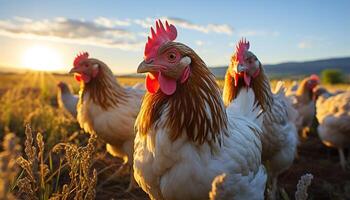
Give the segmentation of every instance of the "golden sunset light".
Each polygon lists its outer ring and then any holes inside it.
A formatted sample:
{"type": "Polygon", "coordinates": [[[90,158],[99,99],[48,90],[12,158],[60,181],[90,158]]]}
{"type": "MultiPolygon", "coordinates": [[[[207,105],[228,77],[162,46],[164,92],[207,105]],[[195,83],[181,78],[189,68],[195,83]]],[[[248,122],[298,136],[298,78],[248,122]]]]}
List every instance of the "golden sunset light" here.
{"type": "Polygon", "coordinates": [[[102,199],[147,200],[211,200],[346,199],[350,199],[350,40],[350,0],[330,1],[309,0],[281,1],[268,0],[236,1],[198,1],[178,0],[174,3],[161,0],[146,1],[67,1],[4,1],[0,0],[0,199],[77,199],[98,200],[102,199]]]}
{"type": "Polygon", "coordinates": [[[27,49],[24,53],[22,57],[22,63],[23,67],[39,71],[55,71],[59,70],[63,67],[63,63],[61,54],[54,49],[53,49],[46,46],[37,45],[39,46],[34,46],[27,49]]]}

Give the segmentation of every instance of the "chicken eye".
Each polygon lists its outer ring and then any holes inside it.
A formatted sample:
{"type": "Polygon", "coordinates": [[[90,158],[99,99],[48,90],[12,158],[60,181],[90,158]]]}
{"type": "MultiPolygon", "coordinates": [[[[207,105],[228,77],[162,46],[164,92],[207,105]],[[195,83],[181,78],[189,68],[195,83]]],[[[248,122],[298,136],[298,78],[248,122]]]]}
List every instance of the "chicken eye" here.
{"type": "Polygon", "coordinates": [[[84,64],[84,65],[86,68],[90,66],[88,64],[84,64]]]}
{"type": "Polygon", "coordinates": [[[176,55],[176,54],[172,52],[168,54],[167,57],[168,61],[170,62],[174,62],[175,61],[177,56],[176,55]]]}

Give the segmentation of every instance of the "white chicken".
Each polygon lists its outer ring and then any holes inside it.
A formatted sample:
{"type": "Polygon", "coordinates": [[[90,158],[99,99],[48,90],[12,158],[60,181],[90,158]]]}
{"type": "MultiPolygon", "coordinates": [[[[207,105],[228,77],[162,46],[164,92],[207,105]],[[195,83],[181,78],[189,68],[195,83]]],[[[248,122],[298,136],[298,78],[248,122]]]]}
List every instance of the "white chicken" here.
{"type": "Polygon", "coordinates": [[[72,94],[72,91],[66,83],[61,81],[57,85],[59,89],[57,95],[57,101],[60,108],[64,109],[70,113],[75,119],[77,115],[77,104],[79,99],[78,95],[76,95],[72,94]]]}
{"type": "Polygon", "coordinates": [[[340,158],[340,162],[343,169],[345,169],[346,165],[346,161],[343,149],[349,147],[350,147],[350,90],[333,96],[330,96],[326,93],[321,94],[317,100],[316,107],[317,111],[316,116],[319,122],[318,130],[318,134],[320,138],[325,145],[329,147],[334,147],[338,149],[340,158]]]}
{"type": "Polygon", "coordinates": [[[192,49],[181,43],[174,42],[177,35],[176,27],[167,23],[165,28],[159,19],[156,24],[156,32],[151,28],[152,38],[148,39],[145,50],[145,60],[138,66],[138,73],[148,73],[146,77],[146,85],[147,91],[138,117],[135,126],[138,131],[135,139],[134,168],[135,179],[145,192],[153,199],[161,200],[208,199],[212,181],[218,175],[224,173],[234,178],[234,186],[230,188],[233,199],[263,199],[267,175],[264,167],[261,163],[261,144],[260,139],[262,118],[260,108],[256,105],[254,94],[251,89],[241,91],[235,101],[227,108],[226,112],[220,95],[220,91],[214,77],[201,59],[192,49]]]}
{"type": "Polygon", "coordinates": [[[74,62],[74,66],[69,73],[75,73],[75,78],[80,82],[81,86],[79,94],[79,100],[77,108],[77,118],[80,125],[86,132],[95,134],[107,143],[106,147],[108,152],[114,156],[123,159],[123,166],[119,169],[131,169],[130,182],[128,190],[132,189],[133,185],[132,165],[133,159],[133,150],[135,134],[134,129],[134,123],[139,111],[142,97],[144,92],[139,90],[131,89],[127,89],[119,85],[108,66],[100,60],[88,57],[88,53],[84,53],[77,56],[74,62]]]}
{"type": "Polygon", "coordinates": [[[282,82],[278,82],[274,93],[271,92],[269,81],[259,60],[249,49],[249,41],[241,40],[237,46],[236,51],[231,58],[231,62],[226,73],[223,96],[224,102],[226,106],[229,106],[232,101],[237,97],[238,92],[247,88],[252,88],[259,104],[264,109],[263,128],[262,127],[263,133],[261,138],[262,142],[262,159],[268,170],[269,175],[271,179],[271,186],[270,198],[275,199],[277,188],[277,177],[291,166],[294,160],[298,143],[297,130],[295,126],[295,122],[297,117],[297,112],[292,106],[291,101],[284,93],[285,89],[282,82]],[[246,47],[242,50],[240,48],[241,44],[246,47]]]}

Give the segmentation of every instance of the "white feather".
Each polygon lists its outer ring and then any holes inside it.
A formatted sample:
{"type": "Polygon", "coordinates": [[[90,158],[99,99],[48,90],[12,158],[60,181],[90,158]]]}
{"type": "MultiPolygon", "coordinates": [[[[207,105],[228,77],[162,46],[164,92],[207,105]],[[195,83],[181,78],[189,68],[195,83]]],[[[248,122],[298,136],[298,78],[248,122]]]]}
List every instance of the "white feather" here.
{"type": "Polygon", "coordinates": [[[157,126],[155,126],[143,137],[144,133],[137,133],[135,140],[134,167],[134,175],[136,180],[145,192],[149,194],[150,198],[160,200],[165,199],[169,200],[196,199],[208,199],[212,181],[217,176],[224,173],[233,178],[236,184],[231,185],[226,189],[232,191],[232,199],[264,199],[263,195],[267,176],[265,169],[261,163],[261,143],[259,137],[261,130],[260,126],[262,122],[261,117],[257,117],[261,111],[254,103],[254,93],[248,90],[239,94],[237,100],[232,102],[227,111],[229,118],[229,128],[230,132],[228,136],[222,134],[223,142],[221,146],[218,142],[211,145],[207,143],[199,145],[188,140],[187,136],[183,133],[181,137],[172,142],[169,137],[169,131],[166,127],[165,120],[168,116],[169,111],[166,105],[162,112],[161,118],[156,122],[157,126]]]}

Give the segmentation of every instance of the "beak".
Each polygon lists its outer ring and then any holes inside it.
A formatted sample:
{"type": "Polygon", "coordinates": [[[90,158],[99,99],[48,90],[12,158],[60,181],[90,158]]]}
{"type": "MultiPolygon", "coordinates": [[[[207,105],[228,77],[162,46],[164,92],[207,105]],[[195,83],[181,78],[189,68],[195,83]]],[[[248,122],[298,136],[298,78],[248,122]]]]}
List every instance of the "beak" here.
{"type": "Polygon", "coordinates": [[[137,70],[137,73],[155,72],[157,72],[165,67],[162,66],[160,65],[149,64],[144,61],[140,63],[137,70]]]}
{"type": "Polygon", "coordinates": [[[238,64],[237,69],[237,73],[240,73],[246,71],[247,67],[243,66],[245,65],[238,64]]]}
{"type": "Polygon", "coordinates": [[[73,67],[69,72],[70,74],[77,73],[81,73],[82,71],[81,67],[73,67]]]}

